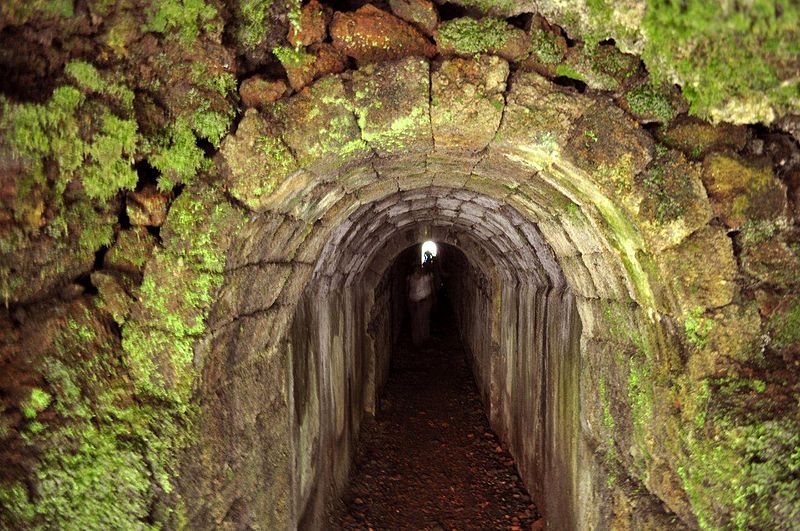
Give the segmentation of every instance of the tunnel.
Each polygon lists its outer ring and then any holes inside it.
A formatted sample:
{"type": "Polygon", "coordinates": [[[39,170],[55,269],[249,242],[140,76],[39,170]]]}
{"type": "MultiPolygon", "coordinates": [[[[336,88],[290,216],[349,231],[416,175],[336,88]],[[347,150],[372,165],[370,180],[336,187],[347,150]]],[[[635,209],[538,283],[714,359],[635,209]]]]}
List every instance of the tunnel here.
{"type": "MultiPolygon", "coordinates": [[[[635,499],[638,508],[626,517],[666,522],[686,506],[661,502],[682,479],[665,464],[676,449],[656,441],[669,439],[670,424],[653,421],[661,412],[657,394],[667,392],[677,337],[670,313],[701,304],[727,304],[732,296],[730,280],[674,274],[698,244],[724,266],[730,246],[701,209],[668,224],[652,222],[657,210],[641,176],[663,163],[653,157],[653,139],[617,107],[525,72],[511,74],[503,61],[485,57],[430,63],[417,57],[363,68],[349,77],[327,77],[278,106],[270,116],[248,111],[221,149],[221,170],[230,199],[248,211],[242,216],[213,205],[206,190],[189,188],[177,199],[193,212],[205,212],[225,229],[219,235],[227,250],[220,287],[210,309],[207,329],[194,348],[202,376],[192,396],[197,397],[200,458],[183,461],[181,491],[192,522],[265,522],[271,528],[322,526],[326,506],[343,492],[364,415],[375,414],[397,333],[397,255],[429,239],[457,248],[465,260],[460,269],[457,322],[490,423],[515,458],[525,484],[551,528],[594,528],[612,525],[616,499],[635,499]],[[648,470],[647,496],[628,470],[648,470]],[[586,142],[586,129],[596,130],[597,141],[586,142]],[[452,121],[466,105],[474,110],[452,121]]],[[[682,202],[707,201],[694,180],[688,180],[682,202]]],[[[159,368],[169,393],[171,372],[185,368],[175,357],[159,368]]]]}
{"type": "Polygon", "coordinates": [[[364,414],[374,414],[379,393],[389,375],[392,353],[402,332],[405,313],[405,282],[409,245],[415,258],[423,241],[431,239],[451,247],[451,265],[443,264],[450,277],[449,286],[460,332],[470,352],[475,376],[495,430],[508,442],[529,487],[550,519],[572,527],[577,476],[578,386],[580,323],[572,296],[552,253],[533,224],[526,222],[516,211],[480,194],[441,188],[433,188],[396,194],[357,210],[327,245],[297,308],[289,341],[293,370],[294,434],[297,453],[295,501],[301,529],[319,527],[325,505],[346,483],[352,453],[364,414]],[[331,484],[334,492],[323,492],[331,484]]]}
{"type": "Polygon", "coordinates": [[[800,514],[800,379],[800,191],[796,75],[797,9],[782,1],[709,8],[704,2],[579,2],[567,10],[560,1],[408,0],[369,2],[166,0],[158,2],[13,2],[1,7],[4,44],[20,45],[0,58],[12,75],[0,87],[0,458],[0,529],[213,529],[243,531],[332,528],[328,513],[344,500],[358,470],[359,446],[391,404],[386,398],[407,348],[406,274],[426,241],[437,243],[458,354],[493,444],[534,502],[545,529],[792,529],[800,514]]]}

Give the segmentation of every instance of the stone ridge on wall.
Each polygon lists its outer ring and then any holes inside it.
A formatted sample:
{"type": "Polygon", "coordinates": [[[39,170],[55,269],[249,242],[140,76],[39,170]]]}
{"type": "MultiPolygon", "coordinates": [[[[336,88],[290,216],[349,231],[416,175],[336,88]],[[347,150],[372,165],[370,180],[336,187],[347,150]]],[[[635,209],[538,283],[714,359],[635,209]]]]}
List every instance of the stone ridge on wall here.
{"type": "MultiPolygon", "coordinates": [[[[643,483],[689,526],[774,526],[797,516],[798,382],[798,212],[797,83],[785,75],[797,71],[796,8],[761,2],[752,36],[732,55],[725,35],[741,35],[751,15],[729,8],[720,25],[692,26],[686,19],[707,14],[693,3],[686,12],[672,13],[671,4],[629,4],[606,11],[602,1],[571,17],[558,3],[540,2],[541,17],[481,18],[481,9],[509,16],[502,2],[467,2],[462,16],[439,22],[436,8],[423,1],[390,1],[393,12],[366,7],[344,15],[314,2],[205,2],[201,0],[90,2],[4,2],[2,9],[4,64],[11,75],[2,84],[0,287],[6,307],[0,318],[2,375],[0,522],[7,527],[181,527],[186,513],[179,469],[183,449],[195,444],[202,401],[191,392],[222,374],[200,370],[205,339],[231,314],[248,314],[228,278],[264,261],[278,263],[288,307],[307,277],[328,234],[352,206],[406,187],[464,187],[492,197],[504,192],[537,219],[554,251],[589,227],[608,236],[613,253],[625,263],[622,291],[663,320],[664,338],[631,333],[625,305],[603,304],[580,317],[615,334],[595,342],[609,364],[617,356],[654,362],[622,375],[612,366],[598,366],[596,421],[601,451],[622,493],[626,481],[643,483]],[[291,244],[270,260],[246,238],[250,220],[265,209],[291,244]],[[582,202],[566,201],[513,178],[519,163],[551,176],[582,202]],[[680,82],[693,111],[711,119],[773,122],[785,130],[709,124],[686,115],[687,104],[673,87],[650,78],[680,82]],[[610,36],[626,51],[642,52],[650,77],[637,59],[603,40],[610,36]],[[481,165],[474,156],[491,145],[498,157],[481,165]],[[339,172],[358,161],[370,161],[365,171],[339,172]],[[668,438],[653,440],[654,422],[662,423],[668,438]],[[386,61],[412,54],[437,60],[386,61]],[[634,30],[639,19],[645,21],[643,39],[634,30]]],[[[566,245],[560,262],[589,300],[616,288],[596,248],[579,248],[586,262],[573,261],[566,245]]],[[[628,496],[614,497],[619,516],[632,511],[628,496]]]]}

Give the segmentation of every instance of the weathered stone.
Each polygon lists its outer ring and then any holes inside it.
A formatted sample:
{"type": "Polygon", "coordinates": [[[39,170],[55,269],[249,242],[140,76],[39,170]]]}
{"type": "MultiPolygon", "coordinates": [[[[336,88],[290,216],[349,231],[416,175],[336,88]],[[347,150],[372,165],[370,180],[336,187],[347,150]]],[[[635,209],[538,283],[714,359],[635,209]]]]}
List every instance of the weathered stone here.
{"type": "Polygon", "coordinates": [[[748,129],[742,126],[737,126],[725,123],[713,125],[692,117],[680,116],[665,129],[659,131],[658,136],[659,140],[668,146],[683,151],[686,156],[695,159],[700,159],[712,151],[720,151],[728,148],[735,151],[741,150],[746,144],[750,136],[748,129]]]}
{"type": "Polygon", "coordinates": [[[557,31],[551,29],[548,24],[539,17],[535,21],[541,21],[539,25],[533,25],[528,34],[530,55],[519,64],[523,69],[535,71],[542,75],[549,77],[556,77],[557,66],[563,61],[568,48],[566,41],[557,31]]]}
{"type": "Polygon", "coordinates": [[[450,59],[434,65],[431,81],[431,119],[436,150],[463,150],[469,152],[482,151],[494,137],[495,132],[499,126],[505,104],[504,95],[509,69],[508,63],[497,57],[484,55],[473,59],[450,59]]]}
{"type": "Polygon", "coordinates": [[[241,201],[249,208],[257,211],[265,209],[271,195],[290,174],[294,173],[299,167],[293,155],[281,138],[275,135],[276,128],[272,127],[254,110],[248,110],[240,122],[235,134],[229,136],[222,142],[221,153],[222,173],[227,182],[227,188],[234,197],[241,201]]]}
{"type": "Polygon", "coordinates": [[[220,291],[209,318],[210,326],[215,329],[228,324],[241,316],[265,311],[272,307],[282,290],[292,270],[292,266],[287,263],[267,263],[248,265],[226,273],[225,285],[220,291]]]}
{"type": "Polygon", "coordinates": [[[511,62],[517,61],[525,58],[528,51],[528,41],[527,34],[522,30],[499,18],[486,18],[477,20],[469,17],[464,17],[447,21],[441,24],[435,32],[434,36],[440,54],[451,55],[474,56],[478,54],[486,54],[497,55],[511,62]]]}
{"type": "Polygon", "coordinates": [[[768,223],[751,223],[743,228],[738,240],[742,248],[741,255],[741,265],[742,271],[761,282],[784,289],[793,289],[800,285],[800,257],[797,250],[788,244],[784,235],[775,233],[776,227],[768,223]]]}
{"type": "Polygon", "coordinates": [[[732,301],[736,288],[737,267],[733,254],[732,242],[721,228],[708,226],[697,231],[677,246],[664,251],[660,262],[662,278],[672,289],[676,307],[679,311],[686,313],[698,309],[715,308],[727,305],[732,301]]]}
{"type": "Polygon", "coordinates": [[[169,203],[171,199],[171,194],[160,192],[153,186],[148,186],[139,191],[127,193],[126,208],[126,212],[130,223],[134,225],[151,226],[157,227],[162,225],[166,217],[169,203]]]}
{"type": "Polygon", "coordinates": [[[577,166],[592,176],[594,181],[602,187],[610,197],[619,197],[622,203],[630,208],[636,201],[634,197],[634,179],[646,166],[652,158],[653,140],[639,125],[618,108],[598,101],[586,111],[573,127],[573,136],[569,143],[569,156],[577,166]]]}
{"type": "Polygon", "coordinates": [[[385,61],[412,55],[431,57],[435,54],[435,49],[420,32],[402,20],[370,4],[366,4],[353,13],[335,12],[330,28],[334,47],[343,51],[347,56],[352,57],[360,64],[385,61]]]}
{"type": "Polygon", "coordinates": [[[301,8],[299,21],[297,25],[294,23],[289,23],[289,30],[287,38],[290,44],[295,47],[306,46],[317,43],[321,43],[327,35],[325,8],[316,0],[312,0],[301,8]]]}
{"type": "Polygon", "coordinates": [[[313,54],[316,58],[313,66],[314,72],[314,78],[319,78],[329,74],[336,74],[344,71],[346,67],[346,57],[337,49],[329,43],[312,44],[309,48],[309,52],[313,54]]]}
{"type": "Polygon", "coordinates": [[[135,227],[130,229],[120,231],[115,241],[104,256],[103,264],[104,268],[135,274],[141,274],[146,263],[150,259],[157,240],[143,227],[135,227]]]}
{"type": "Polygon", "coordinates": [[[429,107],[430,97],[429,92],[430,88],[429,62],[424,59],[411,57],[394,62],[377,65],[368,65],[355,72],[352,79],[353,101],[362,137],[377,154],[383,157],[394,154],[406,155],[415,151],[428,151],[432,148],[431,125],[429,107]]]}
{"type": "Polygon", "coordinates": [[[133,297],[127,292],[126,285],[130,286],[131,282],[121,274],[104,271],[96,271],[91,274],[91,281],[93,285],[97,287],[100,299],[98,305],[99,309],[107,314],[119,325],[123,324],[127,318],[134,301],[133,297]]]}
{"type": "Polygon", "coordinates": [[[684,332],[691,354],[688,361],[689,375],[693,381],[699,381],[704,378],[719,376],[732,371],[731,362],[742,364],[758,363],[763,356],[760,338],[761,320],[759,313],[754,304],[745,306],[732,304],[706,314],[695,312],[684,320],[684,332]]]}
{"type": "Polygon", "coordinates": [[[281,98],[286,94],[288,87],[285,81],[281,79],[268,80],[261,76],[256,75],[243,80],[239,88],[239,92],[243,105],[247,108],[255,108],[262,111],[271,103],[276,101],[281,98]]]}
{"type": "Polygon", "coordinates": [[[282,138],[296,158],[296,165],[319,175],[326,175],[338,172],[343,162],[353,163],[371,155],[369,147],[361,137],[361,131],[342,80],[336,77],[327,77],[319,80],[302,92],[295,95],[274,112],[275,120],[282,125],[282,138]]]}
{"type": "Polygon", "coordinates": [[[439,17],[433,3],[429,0],[389,0],[389,4],[392,10],[397,16],[406,21],[413,24],[427,35],[432,35],[439,22],[439,17]]]}
{"type": "Polygon", "coordinates": [[[613,45],[599,45],[595,47],[577,46],[570,49],[567,54],[565,63],[556,67],[556,75],[578,80],[584,82],[591,88],[599,90],[619,91],[637,71],[639,60],[636,56],[622,53],[613,45]]]}
{"type": "Polygon", "coordinates": [[[659,250],[675,245],[709,222],[713,216],[713,212],[701,180],[699,165],[687,161],[681,153],[676,151],[669,151],[659,154],[636,180],[641,200],[637,210],[640,225],[646,233],[648,241],[652,249],[659,250]]]}
{"type": "Polygon", "coordinates": [[[748,220],[775,220],[785,217],[787,210],[787,200],[785,186],[773,176],[771,168],[762,162],[754,164],[745,161],[736,155],[728,153],[712,153],[704,160],[702,178],[712,202],[715,212],[729,228],[738,229],[748,220]]]}
{"type": "Polygon", "coordinates": [[[592,99],[556,85],[536,73],[517,71],[512,78],[503,119],[491,147],[518,156],[517,147],[524,146],[524,158],[532,167],[537,168],[548,165],[556,158],[560,158],[566,149],[573,125],[592,104],[592,99]]]}

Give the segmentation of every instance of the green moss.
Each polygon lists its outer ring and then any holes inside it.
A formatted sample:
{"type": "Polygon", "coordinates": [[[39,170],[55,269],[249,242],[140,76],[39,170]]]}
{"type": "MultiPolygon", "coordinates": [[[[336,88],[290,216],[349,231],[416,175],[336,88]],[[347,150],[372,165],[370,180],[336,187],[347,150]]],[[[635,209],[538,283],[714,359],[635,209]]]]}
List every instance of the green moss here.
{"type": "Polygon", "coordinates": [[[649,83],[645,83],[638,86],[626,93],[625,98],[632,112],[640,116],[651,117],[663,123],[668,123],[675,117],[676,112],[668,98],[664,93],[655,86],[649,83]]]}
{"type": "Polygon", "coordinates": [[[739,236],[741,243],[745,246],[757,245],[767,241],[777,234],[779,228],[774,220],[747,220],[741,227],[739,236]]]}
{"type": "Polygon", "coordinates": [[[659,78],[679,82],[691,106],[691,112],[704,117],[712,115],[713,111],[733,101],[740,104],[742,117],[749,120],[764,119],[763,111],[758,108],[765,99],[779,105],[788,105],[800,96],[800,82],[797,78],[797,57],[800,52],[800,6],[788,0],[756,0],[745,5],[723,7],[718,3],[699,0],[654,0],[649,2],[643,22],[643,31],[647,36],[643,57],[651,73],[659,78]],[[754,109],[746,110],[747,105],[752,105],[754,109]]]}
{"type": "Polygon", "coordinates": [[[50,403],[52,396],[44,390],[37,388],[33,388],[28,399],[21,404],[21,410],[26,418],[31,419],[35,418],[37,414],[46,409],[50,403]]]}
{"type": "Polygon", "coordinates": [[[661,223],[666,223],[678,219],[685,214],[685,202],[692,199],[688,194],[690,184],[682,168],[678,167],[675,161],[668,153],[663,151],[659,155],[657,146],[657,157],[642,178],[642,183],[648,195],[647,201],[655,205],[655,219],[661,223]]]}
{"type": "Polygon", "coordinates": [[[84,89],[95,92],[103,92],[106,87],[106,83],[94,66],[84,61],[75,60],[68,63],[65,68],[65,73],[76,81],[79,86],[84,89]]]}
{"type": "Polygon", "coordinates": [[[239,17],[239,26],[237,32],[239,42],[246,48],[253,49],[265,39],[270,29],[269,22],[270,22],[269,15],[274,0],[242,0],[238,3],[239,17]]]}
{"type": "Polygon", "coordinates": [[[188,400],[195,373],[192,345],[205,329],[205,320],[210,309],[213,293],[221,284],[226,250],[225,243],[242,227],[242,214],[227,202],[216,190],[206,188],[186,191],[173,203],[162,231],[165,248],[157,252],[147,266],[141,289],[141,317],[134,322],[129,321],[123,329],[123,345],[136,378],[137,389],[144,394],[182,404],[188,400]]]}
{"type": "Polygon", "coordinates": [[[177,183],[189,183],[198,172],[209,167],[210,163],[202,150],[197,144],[195,136],[186,120],[179,118],[171,126],[168,139],[161,144],[150,158],[151,165],[161,172],[158,181],[158,188],[163,191],[171,190],[177,183]]]}
{"type": "Polygon", "coordinates": [[[120,354],[118,342],[87,304],[77,303],[68,307],[69,318],[52,321],[53,341],[40,367],[52,393],[37,393],[35,410],[51,407],[58,416],[57,422],[39,426],[30,422],[23,438],[24,443],[37,449],[38,456],[31,474],[31,490],[19,483],[0,484],[0,527],[32,529],[160,529],[170,516],[168,499],[172,490],[171,479],[176,472],[178,451],[190,442],[189,419],[195,414],[193,409],[161,403],[151,404],[139,398],[131,400],[130,375],[120,354]],[[158,505],[166,505],[157,522],[152,519],[153,509],[158,505]]]}
{"type": "Polygon", "coordinates": [[[191,64],[190,78],[195,85],[212,91],[224,97],[236,92],[237,84],[236,78],[231,74],[226,72],[216,73],[212,73],[208,71],[208,67],[206,63],[196,62],[191,64]]]}
{"type": "Polygon", "coordinates": [[[545,64],[556,64],[562,61],[564,57],[564,51],[558,42],[558,37],[552,33],[537,29],[533,29],[530,34],[531,43],[529,49],[529,51],[538,62],[545,64]]]}
{"type": "Polygon", "coordinates": [[[559,64],[556,68],[556,76],[562,77],[566,77],[572,79],[580,81],[585,82],[586,80],[585,76],[580,73],[572,67],[566,64],[559,64]]]}
{"type": "Polygon", "coordinates": [[[0,12],[4,18],[10,21],[15,25],[20,25],[24,24],[31,19],[43,16],[47,18],[55,17],[66,18],[74,17],[74,11],[73,0],[20,0],[22,1],[5,2],[0,9],[0,12]]]}
{"type": "Polygon", "coordinates": [[[795,299],[789,307],[785,311],[776,313],[770,320],[770,327],[772,334],[772,344],[779,349],[785,349],[800,342],[800,299],[795,299]]]}
{"type": "Polygon", "coordinates": [[[161,0],[148,14],[148,18],[142,30],[173,35],[184,45],[190,45],[197,40],[200,35],[201,31],[212,34],[220,30],[217,11],[213,5],[207,3],[203,0],[161,0]]]}
{"type": "Polygon", "coordinates": [[[285,68],[299,68],[315,62],[316,58],[314,55],[307,53],[303,47],[296,47],[298,48],[280,46],[273,48],[272,52],[285,68]]]}
{"type": "Polygon", "coordinates": [[[494,17],[488,17],[477,20],[472,18],[465,17],[444,22],[439,26],[437,41],[440,47],[452,49],[460,53],[473,55],[501,49],[507,42],[512,27],[503,19],[494,17]]]}
{"type": "Polygon", "coordinates": [[[106,114],[103,118],[103,125],[100,133],[95,135],[92,141],[85,149],[91,163],[84,170],[83,180],[85,191],[90,198],[105,200],[113,196],[119,191],[124,189],[131,190],[135,187],[138,177],[132,166],[134,153],[136,149],[138,139],[136,122],[132,120],[122,120],[111,114],[106,114]]]}
{"type": "Polygon", "coordinates": [[[764,381],[744,379],[727,378],[712,381],[707,395],[703,422],[689,424],[683,428],[682,440],[688,453],[677,471],[682,480],[701,529],[757,529],[774,527],[776,522],[795,522],[800,515],[800,426],[796,415],[775,411],[775,402],[762,395],[766,389],[764,381]]]}

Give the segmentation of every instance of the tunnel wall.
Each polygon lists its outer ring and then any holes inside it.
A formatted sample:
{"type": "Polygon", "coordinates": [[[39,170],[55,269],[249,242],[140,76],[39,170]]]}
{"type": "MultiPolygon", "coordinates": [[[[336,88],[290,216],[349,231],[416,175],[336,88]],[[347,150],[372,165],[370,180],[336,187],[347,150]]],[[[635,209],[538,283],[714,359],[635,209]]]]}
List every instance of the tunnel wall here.
{"type": "Polygon", "coordinates": [[[293,509],[299,529],[325,528],[323,519],[329,502],[339,494],[348,479],[352,455],[364,414],[375,410],[375,356],[371,338],[368,333],[364,298],[358,288],[348,288],[320,295],[313,284],[305,291],[294,316],[288,348],[292,370],[294,414],[292,429],[294,462],[291,472],[293,479],[293,509]]]}
{"type": "Polygon", "coordinates": [[[579,405],[580,321],[573,296],[567,291],[495,274],[490,277],[473,265],[460,253],[451,253],[447,268],[451,281],[448,287],[463,343],[469,352],[475,377],[492,427],[509,447],[524,482],[546,519],[568,530],[577,527],[576,497],[578,480],[579,405]]]}

